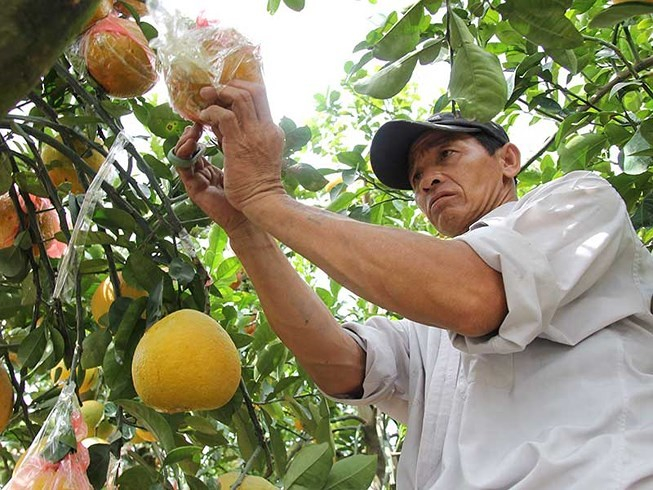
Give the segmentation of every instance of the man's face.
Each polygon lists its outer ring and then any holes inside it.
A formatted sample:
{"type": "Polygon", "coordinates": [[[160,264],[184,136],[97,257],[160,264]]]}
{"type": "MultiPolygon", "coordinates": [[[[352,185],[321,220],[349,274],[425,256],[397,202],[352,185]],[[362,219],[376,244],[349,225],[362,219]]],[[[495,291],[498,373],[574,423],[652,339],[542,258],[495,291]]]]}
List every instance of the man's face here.
{"type": "Polygon", "coordinates": [[[474,137],[467,134],[439,132],[430,132],[417,139],[411,150],[411,165],[409,171],[409,178],[414,191],[417,205],[439,232],[447,236],[457,236],[467,231],[470,225],[493,209],[506,202],[515,199],[512,181],[503,158],[507,145],[490,155],[487,151],[474,137]]]}

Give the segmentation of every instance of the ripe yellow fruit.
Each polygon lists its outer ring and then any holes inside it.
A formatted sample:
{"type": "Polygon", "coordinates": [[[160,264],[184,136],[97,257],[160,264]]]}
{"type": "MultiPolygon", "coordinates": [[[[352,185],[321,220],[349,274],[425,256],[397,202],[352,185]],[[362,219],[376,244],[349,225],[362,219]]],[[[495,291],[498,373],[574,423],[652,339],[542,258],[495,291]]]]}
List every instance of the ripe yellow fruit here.
{"type": "Polygon", "coordinates": [[[94,436],[96,433],[96,428],[101,421],[104,415],[104,404],[95,400],[87,400],[82,403],[82,405],[80,409],[82,414],[83,419],[87,426],[89,436],[94,436]]]}
{"type": "Polygon", "coordinates": [[[185,309],[174,312],[155,323],[144,335],[135,349],[132,364],[132,376],[135,388],[143,403],[161,412],[174,413],[195,410],[208,410],[218,408],[226,404],[233,396],[239,384],[241,373],[240,356],[233,342],[225,330],[214,320],[206,314],[193,310],[185,309]]]}
{"type": "Polygon", "coordinates": [[[156,442],[157,438],[150,432],[144,429],[136,428],[135,433],[133,437],[130,442],[134,443],[151,442],[156,442]]]}
{"type": "MultiPolygon", "coordinates": [[[[259,476],[247,475],[245,477],[240,485],[239,489],[244,490],[277,490],[277,487],[265,479],[259,476]]],[[[229,490],[233,484],[237,479],[239,475],[239,472],[229,472],[218,477],[218,481],[220,485],[221,490],[229,490]]]]}
{"type": "MultiPolygon", "coordinates": [[[[103,280],[94,293],[91,300],[91,309],[92,317],[96,323],[101,324],[102,317],[108,313],[111,305],[116,299],[115,291],[109,276],[103,280]]],[[[120,271],[118,274],[121,296],[135,299],[140,297],[147,296],[147,292],[136,287],[132,286],[125,282],[120,271]]]]}
{"type": "Polygon", "coordinates": [[[13,410],[14,399],[13,388],[8,374],[3,367],[0,367],[0,432],[4,431],[8,424],[13,410]]]}
{"type": "Polygon", "coordinates": [[[119,18],[115,15],[110,15],[92,26],[85,35],[82,45],[82,50],[88,72],[103,89],[111,96],[125,98],[141,96],[154,86],[158,77],[155,67],[155,56],[138,24],[132,20],[119,18]]]}
{"type": "MultiPolygon", "coordinates": [[[[79,393],[82,394],[94,388],[99,378],[99,369],[96,367],[85,370],[84,379],[79,388],[79,393]]],[[[65,365],[62,359],[50,372],[50,376],[53,383],[58,384],[63,384],[70,377],[70,370],[65,365]]]]}
{"type": "MultiPolygon", "coordinates": [[[[54,185],[58,187],[65,182],[70,182],[72,193],[83,193],[84,189],[80,182],[76,171],[72,161],[62,153],[49,145],[45,145],[41,152],[41,157],[45,165],[48,170],[48,174],[54,185]]],[[[81,141],[75,139],[73,143],[73,148],[77,154],[81,156],[87,164],[97,172],[104,161],[104,158],[101,153],[89,147],[81,141]]],[[[62,142],[61,136],[56,136],[56,140],[62,142]]],[[[95,141],[100,144],[102,143],[99,139],[95,141]]]]}

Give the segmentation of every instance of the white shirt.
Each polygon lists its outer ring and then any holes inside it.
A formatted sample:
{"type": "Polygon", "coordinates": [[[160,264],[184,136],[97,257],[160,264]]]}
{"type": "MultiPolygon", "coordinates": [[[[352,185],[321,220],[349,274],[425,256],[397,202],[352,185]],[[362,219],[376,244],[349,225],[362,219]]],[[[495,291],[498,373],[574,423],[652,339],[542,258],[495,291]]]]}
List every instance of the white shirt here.
{"type": "Polygon", "coordinates": [[[408,426],[397,472],[397,488],[460,490],[471,489],[653,489],[653,316],[650,310],[653,291],[653,258],[639,241],[620,196],[605,180],[587,172],[573,172],[489,213],[458,238],[470,245],[487,264],[502,274],[509,311],[497,333],[481,338],[471,338],[407,320],[395,322],[376,316],[363,325],[351,323],[343,325],[367,353],[363,399],[340,401],[352,404],[373,404],[408,426]]]}

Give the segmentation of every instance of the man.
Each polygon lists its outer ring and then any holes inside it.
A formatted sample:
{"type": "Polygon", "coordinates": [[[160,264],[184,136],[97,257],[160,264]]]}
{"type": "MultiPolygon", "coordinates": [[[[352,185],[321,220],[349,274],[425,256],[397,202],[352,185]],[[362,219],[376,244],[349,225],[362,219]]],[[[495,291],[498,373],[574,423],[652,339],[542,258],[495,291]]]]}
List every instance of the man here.
{"type": "MultiPolygon", "coordinates": [[[[556,489],[653,488],[653,316],[649,310],[653,288],[653,259],[636,237],[622,200],[606,181],[587,172],[573,173],[538,188],[517,201],[514,180],[520,168],[520,153],[500,127],[441,114],[425,122],[393,121],[380,128],[371,145],[371,163],[380,181],[397,188],[414,190],[417,204],[439,231],[455,239],[444,240],[404,230],[374,226],[298,203],[285,194],[280,180],[282,132],[273,124],[263,87],[237,81],[219,90],[204,88],[201,95],[212,105],[201,114],[221,142],[225,158],[224,174],[200,158],[193,171],[179,171],[190,197],[229,234],[232,246],[252,280],[272,328],[325,393],[350,404],[373,404],[409,426],[397,473],[398,489],[556,489]],[[380,317],[342,327],[291,267],[275,240],[293,248],[357,295],[406,318],[396,322],[380,317]]],[[[177,158],[190,158],[202,131],[196,126],[186,131],[176,148],[177,158]]]]}

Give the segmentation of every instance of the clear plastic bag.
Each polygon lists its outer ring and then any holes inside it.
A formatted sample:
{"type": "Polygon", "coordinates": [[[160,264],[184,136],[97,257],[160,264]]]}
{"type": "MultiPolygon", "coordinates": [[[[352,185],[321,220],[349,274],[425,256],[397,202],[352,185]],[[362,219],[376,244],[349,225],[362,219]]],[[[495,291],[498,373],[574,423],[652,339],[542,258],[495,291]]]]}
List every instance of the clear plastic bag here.
{"type": "Polygon", "coordinates": [[[39,432],[26,453],[15,469],[11,479],[4,488],[8,490],[93,490],[86,473],[90,462],[88,450],[80,443],[87,436],[87,428],[84,422],[75,393],[75,383],[68,383],[64,387],[53,409],[48,416],[39,432]]]}
{"type": "Polygon", "coordinates": [[[137,23],[130,19],[119,18],[116,14],[111,14],[98,21],[85,32],[79,44],[79,53],[83,58],[88,72],[103,89],[111,96],[122,98],[128,98],[142,95],[154,86],[158,78],[155,55],[143,33],[137,23]]]}
{"type": "Polygon", "coordinates": [[[251,42],[234,28],[222,26],[217,22],[200,17],[195,21],[185,18],[180,14],[170,15],[158,0],[150,0],[148,6],[157,23],[160,35],[150,43],[156,48],[159,62],[169,93],[171,104],[176,112],[188,120],[199,122],[199,113],[207,106],[199,93],[201,88],[208,86],[218,87],[236,79],[262,83],[263,79],[260,52],[259,47],[251,42]]]}

